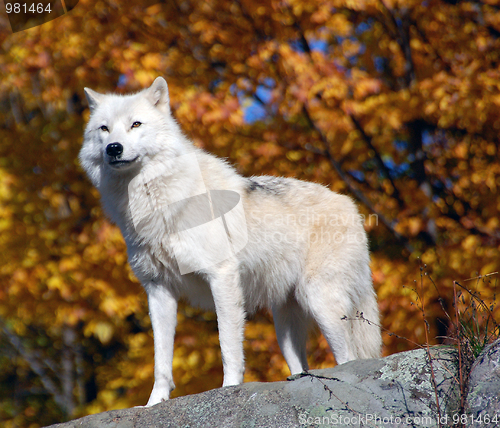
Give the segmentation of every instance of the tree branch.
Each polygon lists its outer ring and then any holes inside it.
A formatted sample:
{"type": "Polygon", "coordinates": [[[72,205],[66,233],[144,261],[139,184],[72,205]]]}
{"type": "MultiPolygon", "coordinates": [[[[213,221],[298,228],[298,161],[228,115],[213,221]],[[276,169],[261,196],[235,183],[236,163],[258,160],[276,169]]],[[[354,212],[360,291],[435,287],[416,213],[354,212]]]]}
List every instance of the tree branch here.
{"type": "MultiPolygon", "coordinates": [[[[354,184],[349,175],[344,172],[341,166],[334,158],[330,150],[328,140],[324,134],[316,125],[310,116],[309,112],[305,106],[303,106],[303,112],[310,128],[318,132],[322,141],[324,149],[318,153],[321,154],[327,158],[337,173],[344,182],[351,193],[371,211],[376,214],[380,220],[393,234],[409,251],[413,251],[408,239],[404,236],[398,233],[395,229],[397,222],[388,220],[384,215],[377,210],[375,208],[371,202],[354,184]]],[[[306,150],[317,153],[318,151],[308,144],[307,143],[306,150]]]]}
{"type": "Polygon", "coordinates": [[[395,184],[392,177],[391,173],[382,159],[378,151],[375,147],[370,136],[366,134],[363,128],[355,116],[351,114],[348,114],[351,120],[355,127],[361,135],[363,139],[370,149],[374,152],[376,161],[380,169],[384,175],[390,182],[393,189],[393,196],[397,201],[400,208],[403,208],[405,204],[402,199],[398,189],[395,184]]]}
{"type": "MultiPolygon", "coordinates": [[[[373,143],[371,136],[367,135],[363,128],[355,116],[351,114],[347,114],[350,118],[355,127],[361,134],[362,138],[375,155],[375,160],[384,176],[389,180],[393,189],[393,193],[392,195],[396,200],[400,209],[405,206],[404,202],[394,181],[390,172],[373,143]]],[[[300,39],[305,51],[309,56],[311,62],[312,64],[311,50],[309,44],[299,23],[295,20],[294,27],[299,33],[300,39]]],[[[310,117],[309,118],[310,123],[313,123],[310,117]]],[[[321,98],[318,94],[318,98],[321,99],[321,98]]]]}
{"type": "Polygon", "coordinates": [[[407,18],[408,10],[407,8],[402,9],[402,16],[399,17],[400,21],[399,23],[389,8],[385,4],[383,0],[381,0],[380,3],[383,13],[387,17],[394,28],[397,32],[397,42],[404,55],[406,63],[405,86],[410,87],[412,83],[416,81],[416,75],[411,49],[410,42],[408,16],[407,18]]]}
{"type": "Polygon", "coordinates": [[[17,351],[30,367],[33,372],[39,377],[46,391],[50,393],[55,401],[65,413],[69,414],[66,405],[66,399],[59,389],[56,384],[47,373],[42,364],[31,352],[24,347],[20,338],[15,334],[0,320],[0,329],[1,331],[13,347],[17,351]]]}

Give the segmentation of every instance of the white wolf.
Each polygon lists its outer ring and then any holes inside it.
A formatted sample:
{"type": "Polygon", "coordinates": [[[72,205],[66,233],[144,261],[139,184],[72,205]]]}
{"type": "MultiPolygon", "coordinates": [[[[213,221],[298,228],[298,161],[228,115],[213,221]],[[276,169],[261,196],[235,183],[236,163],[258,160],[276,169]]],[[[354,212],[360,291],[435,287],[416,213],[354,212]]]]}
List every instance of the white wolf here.
{"type": "Polygon", "coordinates": [[[159,76],[150,87],[136,94],[124,96],[85,90],[91,113],[79,158],[90,179],[100,192],[105,211],[120,228],[127,245],[130,265],[146,290],[154,335],[155,367],[155,384],[147,405],[152,405],[168,398],[173,387],[172,367],[177,301],[186,297],[191,304],[216,311],[224,373],[223,387],[243,382],[244,365],[243,342],[245,316],[261,307],[271,307],[279,344],[292,375],[307,370],[306,339],[311,322],[317,323],[339,364],[353,359],[379,357],[381,346],[378,305],[372,284],[366,233],[356,207],[349,197],[334,193],[320,185],[292,179],[266,176],[249,178],[242,177],[227,163],[195,147],[183,134],[170,112],[167,82],[159,76]]]}

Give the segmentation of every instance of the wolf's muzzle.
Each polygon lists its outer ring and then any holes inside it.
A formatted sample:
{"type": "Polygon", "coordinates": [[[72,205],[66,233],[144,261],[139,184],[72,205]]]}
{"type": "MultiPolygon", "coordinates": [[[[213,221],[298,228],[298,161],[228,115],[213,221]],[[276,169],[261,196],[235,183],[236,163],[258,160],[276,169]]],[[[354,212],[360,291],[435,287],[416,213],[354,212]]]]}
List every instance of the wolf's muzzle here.
{"type": "Polygon", "coordinates": [[[116,157],[122,154],[123,152],[123,148],[122,144],[118,143],[115,142],[115,143],[108,144],[106,148],[106,153],[107,155],[112,157],[116,157]]]}

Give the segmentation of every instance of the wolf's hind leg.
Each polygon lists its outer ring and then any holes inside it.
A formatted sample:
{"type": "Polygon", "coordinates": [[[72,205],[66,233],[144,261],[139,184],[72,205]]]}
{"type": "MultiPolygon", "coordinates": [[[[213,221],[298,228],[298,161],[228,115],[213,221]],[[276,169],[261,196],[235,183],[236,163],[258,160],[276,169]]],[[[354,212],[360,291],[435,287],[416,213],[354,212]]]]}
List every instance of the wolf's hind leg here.
{"type": "Polygon", "coordinates": [[[308,370],[308,366],[306,354],[306,345],[309,321],[307,316],[293,296],[290,296],[284,304],[280,305],[273,305],[272,310],[277,338],[280,348],[292,375],[308,370]]]}
{"type": "Polygon", "coordinates": [[[353,348],[353,342],[356,338],[353,337],[351,316],[352,317],[354,308],[349,293],[345,291],[343,284],[336,279],[330,279],[328,284],[324,282],[322,278],[316,278],[307,284],[307,296],[306,300],[309,311],[318,325],[330,348],[335,357],[337,364],[342,364],[348,361],[358,358],[353,348]]]}

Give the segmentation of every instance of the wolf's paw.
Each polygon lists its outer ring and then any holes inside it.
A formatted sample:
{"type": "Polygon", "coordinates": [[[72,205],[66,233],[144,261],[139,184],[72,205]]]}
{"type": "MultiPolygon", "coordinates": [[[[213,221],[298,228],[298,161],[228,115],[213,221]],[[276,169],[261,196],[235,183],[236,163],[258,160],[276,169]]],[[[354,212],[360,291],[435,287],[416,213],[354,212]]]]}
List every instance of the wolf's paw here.
{"type": "Polygon", "coordinates": [[[158,404],[163,401],[167,401],[169,399],[170,389],[165,387],[161,388],[162,387],[156,387],[156,382],[148,402],[145,407],[150,407],[155,405],[158,404]]]}
{"type": "Polygon", "coordinates": [[[145,406],[137,406],[146,408],[151,407],[158,404],[162,402],[168,401],[169,399],[168,397],[164,398],[156,399],[154,398],[153,400],[150,396],[150,398],[145,406]]]}

